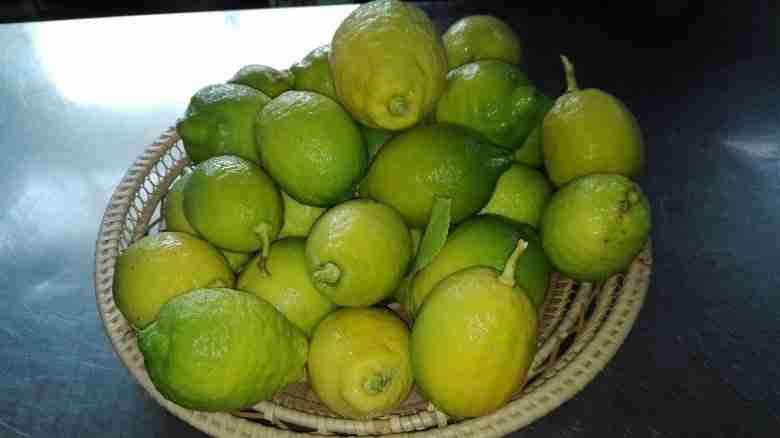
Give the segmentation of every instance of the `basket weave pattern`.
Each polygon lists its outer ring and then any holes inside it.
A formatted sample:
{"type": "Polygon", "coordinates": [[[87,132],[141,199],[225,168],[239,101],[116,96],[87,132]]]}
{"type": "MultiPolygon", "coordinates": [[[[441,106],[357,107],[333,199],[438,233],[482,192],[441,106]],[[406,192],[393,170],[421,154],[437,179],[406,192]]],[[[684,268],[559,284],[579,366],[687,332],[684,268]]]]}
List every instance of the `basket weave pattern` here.
{"type": "Polygon", "coordinates": [[[600,283],[578,283],[557,274],[553,276],[541,319],[539,344],[526,385],[515,394],[509,404],[491,415],[465,420],[450,418],[436,409],[415,391],[396,411],[384,417],[366,421],[346,420],[335,415],[324,406],[306,384],[291,385],[272,400],[259,403],[251,409],[232,413],[205,413],[185,409],[163,398],[148,378],[133,329],[114,305],[112,287],[115,259],[131,243],[149,233],[158,232],[162,227],[160,213],[168,188],[189,163],[176,131],[171,128],[140,155],[116,188],[105,211],[96,244],[95,286],[98,310],[116,353],[138,381],[155,400],[179,418],[210,435],[241,438],[309,436],[315,434],[370,435],[440,437],[472,436],[483,437],[502,436],[526,425],[551,411],[578,392],[601,371],[625,339],[641,307],[649,284],[652,262],[650,242],[625,272],[600,283]]]}

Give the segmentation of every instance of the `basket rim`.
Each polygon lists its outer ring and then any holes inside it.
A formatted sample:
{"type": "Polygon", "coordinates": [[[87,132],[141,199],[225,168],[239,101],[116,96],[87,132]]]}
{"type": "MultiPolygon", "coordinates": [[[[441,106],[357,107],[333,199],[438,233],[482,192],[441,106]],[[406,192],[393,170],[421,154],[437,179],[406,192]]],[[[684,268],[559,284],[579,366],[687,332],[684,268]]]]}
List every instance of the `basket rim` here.
{"type": "Polygon", "coordinates": [[[174,415],[203,432],[215,436],[254,436],[307,437],[313,434],[287,430],[281,420],[315,429],[317,433],[343,433],[355,435],[375,435],[403,437],[485,436],[498,437],[523,427],[550,412],[571,398],[585,387],[611,360],[629,333],[641,309],[649,286],[652,267],[652,244],[651,239],[623,275],[622,293],[618,294],[604,320],[592,328],[594,332],[572,352],[570,357],[556,369],[554,374],[531,392],[513,401],[491,414],[448,424],[446,415],[434,409],[409,415],[362,421],[328,417],[300,411],[269,401],[262,402],[254,406],[263,418],[280,427],[271,427],[224,412],[210,413],[188,410],[168,401],[157,391],[143,368],[140,353],[131,354],[128,344],[135,342],[132,330],[114,306],[112,289],[114,262],[119,253],[119,244],[126,219],[135,195],[161,157],[181,139],[172,126],[140,154],[115,188],[104,212],[96,241],[94,282],[98,312],[113,349],[124,365],[152,398],[174,415]],[[411,422],[413,430],[404,432],[400,421],[411,422]]]}

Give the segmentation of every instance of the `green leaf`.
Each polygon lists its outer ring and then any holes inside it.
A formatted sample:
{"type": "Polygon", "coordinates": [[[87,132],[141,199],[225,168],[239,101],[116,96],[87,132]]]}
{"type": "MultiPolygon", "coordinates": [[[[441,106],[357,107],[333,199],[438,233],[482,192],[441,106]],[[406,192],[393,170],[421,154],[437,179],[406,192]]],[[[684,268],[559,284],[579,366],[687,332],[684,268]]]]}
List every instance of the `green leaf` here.
{"type": "Polygon", "coordinates": [[[451,216],[452,198],[447,198],[435,197],[428,224],[423,235],[417,255],[410,275],[413,276],[418,271],[430,264],[445,244],[448,234],[451,221],[451,216]]]}

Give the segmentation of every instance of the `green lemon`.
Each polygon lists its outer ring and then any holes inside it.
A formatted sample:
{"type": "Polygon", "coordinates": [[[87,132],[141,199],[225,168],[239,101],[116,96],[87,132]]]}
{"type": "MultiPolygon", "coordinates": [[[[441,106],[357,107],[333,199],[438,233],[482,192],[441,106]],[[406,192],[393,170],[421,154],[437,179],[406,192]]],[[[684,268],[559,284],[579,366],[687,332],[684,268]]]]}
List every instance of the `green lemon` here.
{"type": "Polygon", "coordinates": [[[492,268],[477,266],[459,271],[447,277],[437,285],[421,310],[413,326],[410,347],[413,372],[418,387],[428,400],[447,415],[458,417],[476,417],[491,413],[505,405],[517,389],[524,383],[536,350],[537,336],[537,318],[535,309],[522,289],[515,285],[513,270],[519,251],[515,250],[502,273],[492,268]]]}
{"type": "Polygon", "coordinates": [[[567,91],[557,99],[553,107],[545,116],[542,127],[542,137],[545,166],[551,181],[558,187],[577,177],[595,173],[613,173],[634,177],[640,173],[644,165],[645,156],[644,145],[640,128],[635,118],[628,108],[619,100],[606,92],[596,89],[579,90],[574,75],[574,69],[566,57],[562,57],[567,77],[567,91]]]}
{"type": "Polygon", "coordinates": [[[487,205],[482,209],[481,213],[491,213],[503,216],[518,222],[525,223],[537,227],[541,215],[554,189],[552,185],[540,171],[524,165],[515,163],[501,175],[491,198],[487,205]]]}
{"type": "Polygon", "coordinates": [[[133,243],[117,257],[113,282],[113,296],[117,307],[131,324],[138,328],[143,328],[156,319],[161,306],[172,298],[199,287],[232,287],[235,280],[233,273],[220,253],[207,242],[187,233],[175,232],[163,232],[159,234],[149,235],[133,243]]]}
{"type": "Polygon", "coordinates": [[[361,195],[387,204],[398,210],[411,227],[421,228],[426,226],[435,198],[452,198],[452,221],[456,223],[475,213],[487,204],[499,177],[511,164],[511,153],[491,144],[472,131],[455,125],[437,123],[413,128],[397,135],[381,148],[360,187],[361,195]]]}
{"type": "Polygon", "coordinates": [[[261,92],[267,96],[273,98],[292,88],[293,84],[293,78],[289,71],[280,71],[269,66],[252,64],[242,67],[227,83],[239,84],[251,87],[261,92]]]}
{"type": "Polygon", "coordinates": [[[236,252],[218,248],[227,261],[233,272],[237,274],[241,272],[244,267],[251,258],[253,258],[253,253],[236,252]]]}
{"type": "Polygon", "coordinates": [[[469,63],[482,60],[499,60],[513,64],[519,64],[522,56],[522,45],[519,39],[510,26],[503,21],[493,16],[485,15],[474,15],[460,19],[448,28],[442,37],[447,56],[449,69],[451,70],[469,63]]]}
{"type": "Polygon", "coordinates": [[[515,161],[537,168],[542,168],[544,165],[544,160],[542,142],[542,122],[548,111],[552,108],[554,101],[544,94],[539,94],[537,102],[537,114],[535,126],[520,148],[515,151],[515,161]]]}
{"type": "Polygon", "coordinates": [[[572,180],[553,195],[542,217],[540,230],[544,249],[553,265],[564,274],[574,279],[584,281],[600,281],[626,269],[647,241],[651,228],[650,206],[640,187],[625,176],[614,174],[593,174],[572,180]]]}
{"type": "Polygon", "coordinates": [[[303,204],[321,207],[331,206],[352,197],[353,189],[365,173],[368,158],[358,126],[335,100],[316,93],[303,91],[288,91],[273,100],[259,114],[256,129],[257,143],[262,164],[287,194],[303,204]]]}
{"type": "Polygon", "coordinates": [[[361,124],[360,127],[369,157],[370,160],[377,154],[380,148],[392,138],[395,133],[395,131],[369,127],[361,124]]]}
{"type": "Polygon", "coordinates": [[[327,209],[302,204],[297,201],[282,191],[282,195],[284,207],[284,215],[283,226],[279,236],[280,238],[294,236],[304,237],[308,235],[310,230],[314,223],[327,209]]]}
{"type": "Polygon", "coordinates": [[[370,308],[350,308],[339,310],[327,316],[318,326],[311,341],[308,366],[310,382],[315,393],[332,411],[346,418],[359,419],[369,419],[388,413],[398,407],[409,395],[413,382],[409,351],[409,329],[399,317],[386,309],[370,308]]]}
{"type": "Polygon", "coordinates": [[[188,183],[184,189],[184,211],[189,222],[198,233],[215,246],[235,252],[251,252],[262,250],[263,255],[267,254],[269,243],[275,239],[281,229],[283,213],[281,196],[272,179],[259,167],[250,161],[234,156],[222,156],[212,158],[196,166],[188,183]]]}
{"type": "Polygon", "coordinates": [[[161,307],[159,320],[140,332],[138,342],[151,381],[165,398],[183,407],[203,411],[232,411],[246,408],[271,397],[288,384],[301,381],[304,377],[308,343],[304,335],[270,304],[249,293],[228,289],[197,289],[173,299],[161,307]]]}
{"type": "Polygon", "coordinates": [[[410,263],[412,256],[412,241],[409,231],[400,215],[389,206],[367,199],[356,199],[341,204],[329,210],[316,222],[307,239],[306,248],[307,268],[316,288],[335,303],[342,306],[367,306],[375,304],[391,295],[398,286],[410,263]]]}
{"type": "Polygon", "coordinates": [[[188,156],[196,164],[215,156],[226,155],[236,155],[257,163],[259,159],[254,142],[254,122],[258,113],[270,100],[268,96],[250,87],[238,84],[220,84],[206,86],[198,91],[191,99],[184,117],[178,121],[176,127],[188,156]]]}
{"type": "Polygon", "coordinates": [[[319,93],[337,101],[337,97],[329,63],[329,57],[331,52],[330,45],[324,45],[312,51],[308,54],[299,62],[291,66],[290,70],[294,77],[294,82],[293,89],[300,91],[309,91],[319,93]]]}
{"type": "Polygon", "coordinates": [[[445,244],[431,263],[426,267],[418,272],[403,303],[407,311],[412,315],[416,314],[436,285],[451,274],[472,266],[485,266],[500,269],[511,253],[519,239],[525,240],[528,246],[521,256],[515,272],[517,282],[526,292],[536,308],[541,308],[548,288],[552,267],[542,247],[540,238],[531,226],[514,222],[500,216],[487,214],[474,217],[462,223],[451,232],[445,244]]]}
{"type": "Polygon", "coordinates": [[[164,200],[162,213],[167,231],[175,231],[188,233],[193,235],[197,235],[197,233],[188,222],[184,213],[183,202],[183,191],[185,186],[189,180],[191,175],[191,171],[185,171],[171,186],[164,200]]]}
{"type": "Polygon", "coordinates": [[[537,107],[538,93],[525,74],[517,66],[500,61],[486,60],[467,64],[449,72],[447,76],[447,87],[438,102],[436,108],[436,120],[465,126],[475,130],[497,145],[514,150],[521,146],[535,126],[537,107]]]}
{"type": "Polygon", "coordinates": [[[359,122],[367,126],[395,130],[405,129],[414,125],[432,111],[445,86],[447,67],[446,54],[435,26],[422,10],[412,4],[396,0],[377,0],[362,5],[356,9],[340,24],[333,37],[331,44],[330,64],[336,90],[339,100],[359,122]]]}
{"type": "Polygon", "coordinates": [[[244,269],[237,281],[237,289],[253,293],[271,303],[294,324],[309,336],[322,318],[337,308],[330,300],[317,291],[307,273],[305,261],[305,239],[297,236],[276,241],[271,245],[268,257],[264,262],[258,257],[244,269]]]}

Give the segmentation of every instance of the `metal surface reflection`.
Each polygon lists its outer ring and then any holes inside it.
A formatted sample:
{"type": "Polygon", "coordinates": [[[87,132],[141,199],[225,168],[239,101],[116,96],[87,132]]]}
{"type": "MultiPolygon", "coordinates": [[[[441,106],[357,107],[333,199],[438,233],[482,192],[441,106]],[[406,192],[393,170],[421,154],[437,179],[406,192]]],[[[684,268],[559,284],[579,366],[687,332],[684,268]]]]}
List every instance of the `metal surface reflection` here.
{"type": "Polygon", "coordinates": [[[223,82],[243,65],[257,63],[282,69],[299,60],[314,48],[328,43],[339,22],[356,6],[345,5],[319,8],[277,9],[262,11],[232,12],[223,14],[207,13],[137,17],[121,17],[98,20],[78,20],[47,23],[33,28],[32,33],[35,49],[48,77],[67,100],[80,104],[110,105],[115,108],[125,106],[183,102],[196,90],[206,84],[223,82]]]}

